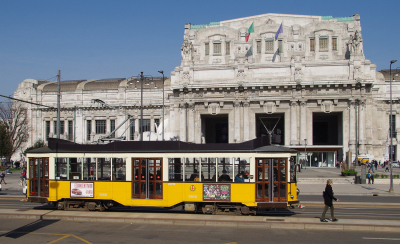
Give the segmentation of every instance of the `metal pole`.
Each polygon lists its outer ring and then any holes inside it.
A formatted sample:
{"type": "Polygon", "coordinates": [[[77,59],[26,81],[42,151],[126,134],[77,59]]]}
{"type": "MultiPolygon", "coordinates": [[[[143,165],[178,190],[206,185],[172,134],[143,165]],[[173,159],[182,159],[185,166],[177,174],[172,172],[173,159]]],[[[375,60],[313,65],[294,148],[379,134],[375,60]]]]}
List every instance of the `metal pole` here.
{"type": "Polygon", "coordinates": [[[165,123],[164,118],[164,72],[162,71],[157,71],[163,75],[163,99],[162,114],[162,141],[164,141],[164,121],[165,123]]]}
{"type": "Polygon", "coordinates": [[[57,122],[56,127],[57,139],[60,139],[60,70],[58,70],[58,74],[57,76],[58,80],[58,84],[57,99],[57,122]]]}
{"type": "Polygon", "coordinates": [[[307,160],[307,150],[306,152],[307,139],[304,139],[305,143],[305,168],[306,170],[307,160]]]}
{"type": "Polygon", "coordinates": [[[143,83],[144,81],[143,72],[141,72],[140,81],[141,79],[141,107],[140,111],[141,109],[141,113],[140,117],[141,116],[139,125],[140,129],[139,127],[140,137],[140,141],[143,141],[143,83]]]}
{"type": "Polygon", "coordinates": [[[393,136],[392,131],[393,133],[392,122],[392,83],[391,72],[391,68],[392,64],[396,62],[398,60],[394,60],[390,61],[390,100],[390,136],[391,140],[390,147],[390,167],[390,187],[389,191],[390,193],[394,193],[393,184],[392,164],[393,158],[393,136]]]}

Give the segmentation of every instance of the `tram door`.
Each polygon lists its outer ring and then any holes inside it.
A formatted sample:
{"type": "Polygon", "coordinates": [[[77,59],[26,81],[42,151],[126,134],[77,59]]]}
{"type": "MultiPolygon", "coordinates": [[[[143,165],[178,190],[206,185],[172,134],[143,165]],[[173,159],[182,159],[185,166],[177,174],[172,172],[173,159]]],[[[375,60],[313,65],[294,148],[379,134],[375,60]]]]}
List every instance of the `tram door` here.
{"type": "Polygon", "coordinates": [[[287,159],[256,159],[257,168],[256,173],[256,202],[286,202],[287,190],[287,186],[286,169],[287,159]]]}
{"type": "Polygon", "coordinates": [[[49,158],[30,158],[29,161],[29,195],[32,196],[49,197],[49,158]]]}
{"type": "Polygon", "coordinates": [[[163,199],[162,188],[162,158],[132,158],[132,198],[145,199],[163,199]]]}

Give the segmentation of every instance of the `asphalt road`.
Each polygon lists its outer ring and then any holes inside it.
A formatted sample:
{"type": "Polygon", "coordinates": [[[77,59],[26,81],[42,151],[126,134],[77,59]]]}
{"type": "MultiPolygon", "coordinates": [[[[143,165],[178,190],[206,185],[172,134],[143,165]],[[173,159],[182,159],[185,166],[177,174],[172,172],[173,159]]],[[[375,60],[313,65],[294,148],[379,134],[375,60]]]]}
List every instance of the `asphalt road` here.
{"type": "MultiPolygon", "coordinates": [[[[353,207],[335,207],[335,216],[339,219],[368,219],[393,220],[400,220],[400,212],[398,208],[382,208],[360,207],[361,208],[353,207]]],[[[257,216],[269,216],[286,217],[319,218],[322,212],[322,207],[308,207],[306,204],[305,208],[296,208],[288,210],[264,211],[261,210],[257,212],[257,216]]],[[[17,209],[21,211],[33,209],[42,210],[51,210],[60,211],[50,205],[46,204],[23,202],[16,200],[4,200],[0,199],[0,209],[17,209]]],[[[163,214],[174,213],[178,213],[186,215],[194,215],[190,218],[196,218],[196,215],[202,215],[200,212],[196,214],[182,211],[174,211],[162,208],[125,207],[115,207],[107,211],[112,212],[132,212],[155,213],[163,214]]],[[[330,213],[328,209],[327,218],[330,218],[330,213]]]]}
{"type": "MultiPolygon", "coordinates": [[[[375,203],[400,203],[400,197],[398,196],[355,196],[335,194],[336,199],[337,197],[342,202],[359,202],[368,203],[366,202],[375,203]]],[[[320,194],[322,195],[308,195],[300,194],[298,197],[300,201],[308,201],[323,202],[322,193],[320,194]]]]}
{"type": "Polygon", "coordinates": [[[355,231],[329,231],[307,230],[263,229],[218,227],[157,225],[135,224],[75,222],[52,220],[31,220],[9,219],[10,220],[0,222],[0,243],[15,244],[38,243],[53,243],[57,244],[72,243],[130,243],[134,244],[138,243],[155,244],[180,244],[195,243],[220,244],[285,243],[307,244],[312,243],[349,243],[353,244],[360,243],[364,244],[375,243],[398,243],[400,240],[400,233],[387,233],[355,231]]]}

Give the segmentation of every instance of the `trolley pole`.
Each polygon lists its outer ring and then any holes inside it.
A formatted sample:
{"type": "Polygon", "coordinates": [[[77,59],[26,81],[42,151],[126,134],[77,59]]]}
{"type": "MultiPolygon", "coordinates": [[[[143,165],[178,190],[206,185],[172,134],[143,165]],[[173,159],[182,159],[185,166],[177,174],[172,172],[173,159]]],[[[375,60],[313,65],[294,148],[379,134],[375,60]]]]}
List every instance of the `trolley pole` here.
{"type": "Polygon", "coordinates": [[[141,98],[140,119],[139,127],[140,137],[140,141],[143,141],[143,84],[144,80],[143,73],[142,71],[140,76],[141,84],[141,98]]]}

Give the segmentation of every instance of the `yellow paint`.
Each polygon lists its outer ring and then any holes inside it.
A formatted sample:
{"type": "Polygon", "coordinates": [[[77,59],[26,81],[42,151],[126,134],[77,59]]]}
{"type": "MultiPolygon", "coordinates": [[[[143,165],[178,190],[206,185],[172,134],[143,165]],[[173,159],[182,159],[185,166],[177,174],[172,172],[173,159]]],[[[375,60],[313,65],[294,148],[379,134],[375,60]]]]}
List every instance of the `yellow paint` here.
{"type": "MultiPolygon", "coordinates": [[[[170,207],[183,202],[203,202],[203,183],[171,183],[167,182],[163,183],[163,199],[136,199],[132,198],[132,182],[104,182],[94,181],[94,199],[109,200],[113,200],[125,206],[145,206],[166,207],[170,207]]],[[[242,203],[250,207],[257,206],[255,199],[255,183],[229,183],[231,186],[231,202],[242,203]]],[[[70,193],[70,181],[56,181],[50,180],[49,185],[49,201],[57,201],[64,198],[71,198],[70,193]]]]}

